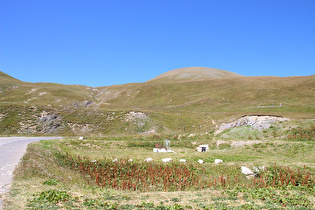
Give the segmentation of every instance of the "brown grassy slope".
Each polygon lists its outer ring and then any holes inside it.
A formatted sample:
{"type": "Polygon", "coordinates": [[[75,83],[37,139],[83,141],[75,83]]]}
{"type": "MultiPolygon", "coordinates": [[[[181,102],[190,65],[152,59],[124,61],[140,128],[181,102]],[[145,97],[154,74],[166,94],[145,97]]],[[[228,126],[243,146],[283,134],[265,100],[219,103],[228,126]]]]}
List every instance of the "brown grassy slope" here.
{"type": "Polygon", "coordinates": [[[283,78],[277,77],[240,77],[224,79],[215,79],[203,81],[198,81],[171,83],[166,83],[148,82],[140,84],[129,84],[116,86],[104,87],[99,88],[102,92],[111,93],[100,96],[103,108],[134,108],[156,110],[206,112],[244,112],[244,110],[254,111],[251,109],[257,109],[258,112],[265,112],[271,105],[278,106],[281,102],[282,108],[276,111],[285,112],[309,113],[311,114],[315,112],[315,75],[303,77],[287,77],[283,78]]]}
{"type": "Polygon", "coordinates": [[[211,68],[201,67],[189,67],[185,68],[181,68],[169,71],[158,76],[148,81],[149,82],[157,82],[161,83],[162,82],[166,82],[170,83],[184,81],[206,80],[213,79],[231,78],[238,77],[242,77],[244,76],[235,73],[223,70],[211,68]]]}

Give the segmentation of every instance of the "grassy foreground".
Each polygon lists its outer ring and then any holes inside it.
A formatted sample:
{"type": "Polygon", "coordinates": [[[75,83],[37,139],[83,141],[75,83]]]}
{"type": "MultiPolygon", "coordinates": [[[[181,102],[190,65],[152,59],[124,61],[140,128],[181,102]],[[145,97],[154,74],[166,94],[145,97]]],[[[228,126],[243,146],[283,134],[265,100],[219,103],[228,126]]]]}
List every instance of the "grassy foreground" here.
{"type": "Polygon", "coordinates": [[[191,137],[173,137],[172,148],[177,153],[153,153],[152,149],[156,143],[161,143],[164,138],[155,136],[113,137],[109,138],[80,140],[68,138],[59,140],[45,141],[30,144],[26,154],[15,172],[15,179],[10,192],[5,199],[5,209],[150,209],[304,209],[314,208],[315,196],[315,167],[314,163],[315,157],[314,139],[303,140],[299,138],[299,133],[295,131],[287,134],[288,138],[280,140],[275,139],[253,140],[219,140],[211,135],[199,135],[191,137]],[[170,168],[185,168],[194,174],[185,177],[173,176],[166,178],[167,175],[160,176],[161,171],[152,176],[148,172],[157,168],[172,169],[170,168]],[[255,178],[247,178],[241,173],[240,166],[251,168],[264,165],[267,169],[255,178]],[[134,183],[138,180],[136,188],[122,187],[127,186],[126,175],[132,171],[128,171],[128,164],[134,167],[135,171],[148,173],[142,173],[139,178],[130,179],[130,183],[134,183]],[[98,168],[105,169],[109,175],[104,180],[110,180],[109,184],[102,185],[97,179],[98,168]],[[202,154],[194,150],[195,146],[205,143],[210,144],[210,151],[202,154]],[[172,158],[174,163],[162,163],[161,158],[172,158]],[[216,158],[222,159],[224,163],[218,164],[213,163],[216,158]],[[145,163],[144,158],[153,158],[153,163],[145,163]],[[186,177],[187,186],[178,187],[186,177]],[[181,158],[187,159],[187,163],[178,163],[181,158]],[[203,165],[196,163],[200,159],[205,160],[203,165]],[[84,165],[91,168],[80,171],[84,165]],[[119,162],[112,162],[116,157],[119,162]],[[127,162],[131,157],[134,162],[127,162]],[[115,173],[108,173],[116,168],[115,173]],[[157,179],[151,186],[153,178],[157,179]],[[72,162],[68,159],[73,156],[72,162]]]}
{"type": "Polygon", "coordinates": [[[15,177],[11,190],[5,197],[5,209],[311,209],[315,207],[315,129],[313,120],[288,130],[282,128],[290,125],[281,123],[263,131],[255,131],[247,127],[242,127],[230,129],[216,136],[212,134],[204,135],[133,136],[90,138],[83,140],[72,138],[39,142],[30,144],[24,157],[15,172],[15,177]],[[165,138],[171,139],[171,148],[177,153],[152,153],[155,144],[162,144],[165,138]],[[241,173],[241,165],[251,168],[264,166],[265,170],[260,170],[255,177],[249,178],[241,173]],[[199,144],[209,144],[210,151],[203,153],[194,150],[199,144]],[[172,158],[173,163],[163,163],[162,158],[172,158]],[[222,159],[223,163],[215,164],[214,159],[222,159]],[[153,162],[143,162],[147,158],[152,158],[153,162]],[[180,163],[179,159],[186,159],[187,163],[180,163]],[[204,164],[198,164],[199,158],[203,160],[204,164]],[[117,162],[112,161],[117,158],[117,162]]]}

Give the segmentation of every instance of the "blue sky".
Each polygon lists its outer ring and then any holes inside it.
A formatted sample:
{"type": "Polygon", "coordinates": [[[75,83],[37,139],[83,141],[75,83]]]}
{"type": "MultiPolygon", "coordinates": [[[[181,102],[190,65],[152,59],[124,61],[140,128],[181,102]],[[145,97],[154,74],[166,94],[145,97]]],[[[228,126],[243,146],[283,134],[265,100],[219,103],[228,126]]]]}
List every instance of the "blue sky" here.
{"type": "Polygon", "coordinates": [[[81,84],[95,87],[146,81],[161,74],[174,69],[193,66],[209,67],[230,71],[247,76],[307,76],[315,73],[315,0],[0,0],[0,70],[23,81],[32,82],[50,82],[66,84],[81,84]]]}

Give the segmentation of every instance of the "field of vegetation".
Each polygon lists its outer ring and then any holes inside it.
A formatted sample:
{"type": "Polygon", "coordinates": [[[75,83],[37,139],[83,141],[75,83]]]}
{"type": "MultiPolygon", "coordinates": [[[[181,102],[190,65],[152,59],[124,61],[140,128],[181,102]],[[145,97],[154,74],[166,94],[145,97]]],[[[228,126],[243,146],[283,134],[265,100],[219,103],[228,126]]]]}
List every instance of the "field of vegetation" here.
{"type": "Polygon", "coordinates": [[[10,191],[5,197],[4,209],[179,209],[315,209],[315,132],[314,75],[303,77],[244,77],[198,80],[190,79],[182,81],[168,80],[155,80],[142,83],[128,84],[94,88],[80,85],[67,85],[44,83],[27,83],[14,78],[0,71],[0,135],[6,136],[15,135],[51,135],[72,136],[57,140],[43,141],[30,144],[24,157],[16,169],[13,183],[10,191]],[[279,122],[264,130],[256,130],[249,126],[230,128],[217,133],[221,124],[238,120],[243,115],[267,115],[282,116],[291,120],[279,122]],[[165,139],[171,140],[171,149],[176,153],[153,153],[153,148],[157,145],[162,145],[165,139]],[[202,153],[196,151],[196,147],[202,144],[209,144],[209,151],[202,153]],[[254,170],[255,176],[247,176],[242,173],[242,166],[254,170]],[[171,158],[173,162],[167,163],[161,162],[163,158],[171,158]],[[78,135],[84,135],[87,139],[79,140],[78,135]],[[214,159],[222,159],[222,163],[216,164],[214,159]],[[145,162],[145,158],[152,158],[153,162],[145,162]],[[183,158],[187,162],[179,162],[183,158]],[[197,162],[203,160],[203,165],[197,162]]]}
{"type": "Polygon", "coordinates": [[[162,209],[315,209],[315,120],[300,121],[298,126],[289,122],[278,123],[263,131],[253,130],[249,127],[231,128],[217,135],[211,132],[207,134],[183,135],[144,135],[96,137],[90,137],[79,141],[77,137],[33,143],[29,145],[26,153],[15,172],[15,177],[11,190],[6,197],[5,204],[5,209],[162,209]],[[176,153],[152,153],[156,144],[163,144],[165,139],[171,140],[171,149],[176,153]],[[242,165],[255,171],[255,176],[249,177],[240,172],[242,165]],[[201,144],[209,144],[209,151],[200,153],[195,148],[201,144]],[[162,158],[172,158],[172,163],[163,163],[162,158]],[[222,159],[223,163],[215,164],[215,159],[222,159]],[[153,162],[144,162],[145,158],[152,158],[153,162]],[[199,159],[204,160],[203,164],[197,163],[199,159]],[[178,160],[186,159],[185,163],[178,160]]]}

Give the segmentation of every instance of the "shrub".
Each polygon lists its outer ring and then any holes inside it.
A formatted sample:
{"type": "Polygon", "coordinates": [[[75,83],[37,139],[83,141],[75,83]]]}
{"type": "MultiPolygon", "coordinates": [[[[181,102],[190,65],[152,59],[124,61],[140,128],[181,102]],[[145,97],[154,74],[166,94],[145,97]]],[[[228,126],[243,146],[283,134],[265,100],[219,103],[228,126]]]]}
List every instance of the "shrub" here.
{"type": "Polygon", "coordinates": [[[298,141],[315,141],[315,126],[311,126],[313,127],[305,128],[300,128],[302,127],[295,128],[290,131],[289,130],[288,138],[289,140],[298,141]]]}

